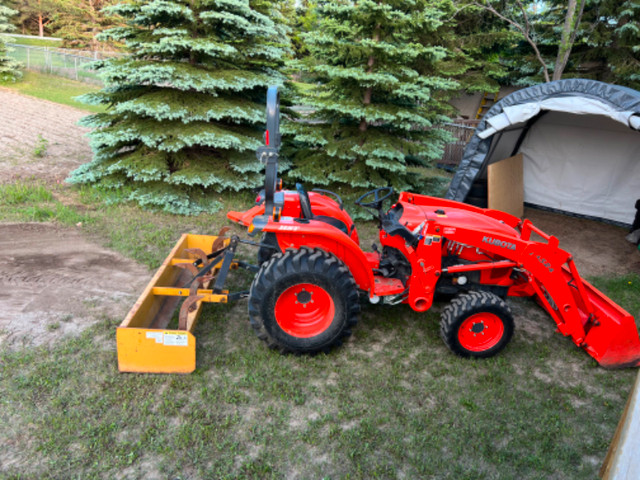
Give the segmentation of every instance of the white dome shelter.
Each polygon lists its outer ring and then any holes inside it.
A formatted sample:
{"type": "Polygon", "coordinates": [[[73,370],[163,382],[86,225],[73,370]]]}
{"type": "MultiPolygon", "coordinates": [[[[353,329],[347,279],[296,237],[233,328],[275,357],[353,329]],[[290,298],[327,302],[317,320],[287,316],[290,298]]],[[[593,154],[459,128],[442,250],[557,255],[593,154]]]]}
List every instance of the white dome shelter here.
{"type": "Polygon", "coordinates": [[[568,79],[538,85],[518,91],[502,99],[491,108],[480,123],[468,145],[445,198],[468,202],[473,183],[487,177],[487,165],[521,153],[523,160],[524,203],[531,205],[631,226],[635,215],[635,205],[640,194],[640,92],[629,88],[586,79],[568,79]]]}

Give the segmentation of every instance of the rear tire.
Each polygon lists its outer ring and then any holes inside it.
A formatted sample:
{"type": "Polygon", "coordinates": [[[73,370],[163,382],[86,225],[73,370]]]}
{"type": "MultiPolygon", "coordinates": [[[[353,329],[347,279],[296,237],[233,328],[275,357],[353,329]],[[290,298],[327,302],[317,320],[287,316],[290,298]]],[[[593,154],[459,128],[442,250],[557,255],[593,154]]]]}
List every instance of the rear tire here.
{"type": "Polygon", "coordinates": [[[514,331],[514,323],[510,308],[501,298],[491,292],[469,292],[454,298],[450,304],[445,307],[442,313],[440,333],[445,343],[452,352],[463,357],[487,358],[495,355],[505,348],[511,339],[514,331]]]}
{"type": "Polygon", "coordinates": [[[260,243],[266,246],[260,246],[258,252],[258,265],[260,266],[266,262],[271,259],[271,257],[277,253],[281,252],[279,245],[277,241],[276,234],[272,232],[265,232],[261,238],[260,243]],[[276,248],[269,248],[274,247],[276,248]]]}
{"type": "Polygon", "coordinates": [[[328,352],[332,347],[341,345],[343,338],[351,334],[351,328],[356,325],[360,307],[357,287],[347,267],[333,255],[321,250],[304,247],[298,250],[288,250],[283,254],[277,254],[261,267],[252,284],[249,299],[249,315],[251,324],[260,339],[266,342],[270,348],[277,348],[283,353],[289,352],[298,353],[328,352]]]}

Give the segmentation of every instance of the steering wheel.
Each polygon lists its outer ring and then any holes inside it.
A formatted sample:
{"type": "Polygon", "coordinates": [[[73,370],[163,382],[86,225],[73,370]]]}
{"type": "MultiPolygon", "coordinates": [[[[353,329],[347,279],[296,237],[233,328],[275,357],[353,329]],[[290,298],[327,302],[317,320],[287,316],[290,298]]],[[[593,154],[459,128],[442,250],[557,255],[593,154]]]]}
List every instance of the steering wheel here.
{"type": "Polygon", "coordinates": [[[383,212],[382,210],[383,206],[383,202],[394,194],[393,188],[389,187],[380,187],[365,193],[357,199],[354,203],[359,206],[372,210],[378,215],[380,222],[382,222],[383,212]]]}
{"type": "Polygon", "coordinates": [[[392,187],[381,187],[370,191],[364,194],[358,198],[355,202],[356,205],[367,208],[374,208],[378,210],[382,207],[382,203],[387,199],[395,193],[392,187]],[[373,195],[373,199],[366,202],[364,200],[373,195]]]}

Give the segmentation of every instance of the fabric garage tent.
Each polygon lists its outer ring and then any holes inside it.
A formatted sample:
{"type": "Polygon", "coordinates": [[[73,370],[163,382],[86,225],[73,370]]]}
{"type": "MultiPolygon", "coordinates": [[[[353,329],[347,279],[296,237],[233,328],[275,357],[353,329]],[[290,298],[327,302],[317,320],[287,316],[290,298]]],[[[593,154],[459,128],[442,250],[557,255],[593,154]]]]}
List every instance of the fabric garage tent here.
{"type": "Polygon", "coordinates": [[[628,88],[585,79],[568,79],[538,85],[517,91],[496,103],[481,121],[468,145],[445,198],[461,201],[465,200],[477,179],[486,178],[487,165],[520,153],[523,157],[525,203],[630,225],[634,218],[636,201],[640,196],[640,92],[628,88]]]}

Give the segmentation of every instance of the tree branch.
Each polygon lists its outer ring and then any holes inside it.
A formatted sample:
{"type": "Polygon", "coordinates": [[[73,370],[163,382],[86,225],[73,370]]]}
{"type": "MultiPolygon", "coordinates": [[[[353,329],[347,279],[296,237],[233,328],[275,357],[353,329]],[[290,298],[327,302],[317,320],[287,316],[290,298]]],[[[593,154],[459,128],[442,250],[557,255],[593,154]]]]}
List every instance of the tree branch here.
{"type": "Polygon", "coordinates": [[[577,33],[584,9],[585,4],[585,0],[580,0],[580,8],[576,14],[577,4],[576,0],[569,0],[559,47],[557,56],[554,68],[553,79],[556,80],[560,79],[568,61],[577,33]]]}
{"type": "Polygon", "coordinates": [[[520,7],[524,14],[525,22],[525,27],[515,21],[498,12],[494,7],[489,4],[484,4],[474,1],[471,3],[474,5],[490,12],[499,18],[508,23],[520,31],[526,40],[533,49],[539,62],[542,66],[544,77],[546,82],[550,82],[550,78],[547,66],[539,50],[537,45],[530,35],[530,24],[528,20],[528,17],[520,0],[515,0],[520,7]]]}

